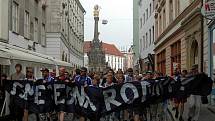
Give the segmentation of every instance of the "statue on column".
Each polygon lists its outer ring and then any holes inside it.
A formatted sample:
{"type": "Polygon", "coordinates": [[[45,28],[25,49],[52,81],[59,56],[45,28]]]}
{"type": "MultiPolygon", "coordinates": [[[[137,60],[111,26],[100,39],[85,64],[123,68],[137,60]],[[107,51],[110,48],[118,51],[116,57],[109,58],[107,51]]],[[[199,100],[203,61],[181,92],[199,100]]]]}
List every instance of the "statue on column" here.
{"type": "Polygon", "coordinates": [[[100,9],[98,5],[95,5],[94,8],[94,17],[99,17],[99,15],[100,9]]]}

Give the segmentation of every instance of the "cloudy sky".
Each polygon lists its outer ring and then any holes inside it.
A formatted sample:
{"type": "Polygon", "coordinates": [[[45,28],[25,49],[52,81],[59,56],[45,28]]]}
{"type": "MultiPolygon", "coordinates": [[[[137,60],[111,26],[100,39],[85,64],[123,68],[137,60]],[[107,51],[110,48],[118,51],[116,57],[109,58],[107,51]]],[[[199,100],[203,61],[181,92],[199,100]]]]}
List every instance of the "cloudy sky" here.
{"type": "Polygon", "coordinates": [[[132,18],[133,14],[132,3],[133,0],[80,0],[82,4],[86,11],[85,20],[85,40],[92,40],[93,38],[94,28],[93,9],[94,5],[98,4],[101,8],[100,13],[100,21],[99,25],[100,39],[101,40],[108,43],[116,44],[120,50],[123,47],[131,45],[133,40],[133,32],[132,27],[133,22],[132,18]],[[103,20],[103,19],[108,20],[108,24],[104,25],[103,26],[101,20],[103,20]]]}

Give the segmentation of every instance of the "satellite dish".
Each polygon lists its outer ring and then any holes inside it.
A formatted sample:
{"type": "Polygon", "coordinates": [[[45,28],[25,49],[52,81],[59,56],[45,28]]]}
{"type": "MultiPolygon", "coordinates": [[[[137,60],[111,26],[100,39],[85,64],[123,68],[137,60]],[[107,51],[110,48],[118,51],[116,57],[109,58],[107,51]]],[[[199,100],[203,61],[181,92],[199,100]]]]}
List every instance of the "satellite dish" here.
{"type": "Polygon", "coordinates": [[[102,24],[105,25],[109,22],[106,20],[102,20],[102,24]]]}

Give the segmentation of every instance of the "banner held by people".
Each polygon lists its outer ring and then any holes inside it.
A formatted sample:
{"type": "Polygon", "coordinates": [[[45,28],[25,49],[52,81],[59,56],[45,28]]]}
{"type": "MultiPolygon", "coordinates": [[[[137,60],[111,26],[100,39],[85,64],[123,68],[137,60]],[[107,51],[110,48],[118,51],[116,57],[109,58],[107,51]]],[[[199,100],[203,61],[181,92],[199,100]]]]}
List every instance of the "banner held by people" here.
{"type": "Polygon", "coordinates": [[[65,83],[55,80],[55,84],[49,83],[44,84],[42,80],[38,80],[34,82],[30,82],[25,80],[11,80],[7,87],[7,91],[13,96],[14,96],[17,104],[24,109],[27,109],[32,112],[39,113],[45,113],[50,112],[54,110],[58,111],[62,111],[70,113],[77,113],[90,118],[103,116],[114,111],[120,110],[131,107],[136,107],[145,106],[159,100],[163,100],[167,99],[172,98],[177,95],[183,96],[185,98],[192,94],[206,96],[210,94],[212,87],[212,80],[204,74],[197,74],[199,75],[189,77],[180,84],[176,83],[174,79],[170,77],[163,77],[155,80],[155,83],[151,84],[147,80],[129,82],[111,86],[106,88],[103,88],[91,86],[84,87],[82,86],[77,86],[73,83],[65,83]]]}

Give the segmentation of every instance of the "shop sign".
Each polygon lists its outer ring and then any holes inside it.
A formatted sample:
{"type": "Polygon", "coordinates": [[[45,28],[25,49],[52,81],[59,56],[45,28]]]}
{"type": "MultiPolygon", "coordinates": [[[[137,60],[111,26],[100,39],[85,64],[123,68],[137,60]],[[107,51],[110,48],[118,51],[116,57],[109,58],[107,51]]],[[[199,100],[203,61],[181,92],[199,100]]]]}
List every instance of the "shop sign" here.
{"type": "Polygon", "coordinates": [[[203,4],[201,11],[202,15],[208,19],[212,20],[215,19],[215,0],[209,0],[203,4]]]}

